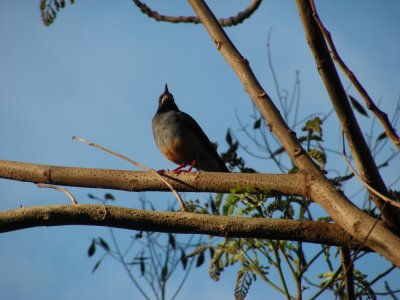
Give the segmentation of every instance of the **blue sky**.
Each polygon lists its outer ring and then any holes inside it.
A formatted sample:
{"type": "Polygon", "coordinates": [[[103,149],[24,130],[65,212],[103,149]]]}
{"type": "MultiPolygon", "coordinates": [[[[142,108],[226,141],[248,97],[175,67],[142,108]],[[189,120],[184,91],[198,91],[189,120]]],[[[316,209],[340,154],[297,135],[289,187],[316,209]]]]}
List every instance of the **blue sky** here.
{"type": "MultiPolygon", "coordinates": [[[[122,169],[132,169],[124,161],[71,140],[74,135],[99,143],[155,169],[174,167],[156,150],[151,131],[151,119],[156,110],[158,98],[167,82],[179,107],[193,116],[213,141],[218,141],[221,151],[227,148],[224,138],[228,126],[239,136],[235,107],[245,123],[252,110],[249,98],[236,76],[215,48],[202,26],[158,23],[141,14],[131,1],[78,1],[61,12],[52,26],[46,28],[40,21],[39,1],[20,1],[2,0],[0,4],[0,120],[0,159],[59,165],[122,169]]],[[[90,272],[95,261],[87,259],[86,250],[92,236],[107,235],[108,229],[72,226],[63,228],[38,228],[0,235],[0,289],[5,299],[68,299],[79,294],[80,298],[93,299],[109,297],[125,299],[137,293],[120,267],[110,261],[104,264],[94,276],[90,272]]],[[[371,95],[390,116],[400,95],[400,58],[399,20],[400,2],[393,0],[382,2],[360,1],[317,1],[320,16],[332,34],[338,50],[371,95]]],[[[281,88],[292,89],[296,70],[300,70],[301,90],[301,118],[313,112],[327,113],[330,109],[329,101],[307,45],[295,5],[292,1],[264,1],[259,10],[241,26],[228,28],[227,32],[239,50],[247,59],[267,92],[276,100],[276,93],[268,67],[266,44],[268,33],[272,29],[271,39],[273,62],[281,88]]],[[[0,206],[2,210],[25,206],[67,203],[67,199],[58,192],[36,188],[33,184],[0,180],[2,199],[0,206]]],[[[223,276],[221,283],[212,283],[203,267],[192,274],[178,299],[201,299],[219,296],[231,298],[234,274],[223,276]],[[193,288],[202,291],[193,295],[193,288]]],[[[156,11],[177,15],[193,13],[187,3],[175,1],[159,3],[150,1],[156,11]]],[[[326,123],[325,138],[328,146],[338,150],[339,128],[334,117],[326,123]]],[[[271,161],[260,161],[243,154],[247,161],[262,172],[277,172],[271,161]]],[[[137,194],[122,192],[112,192],[118,197],[118,205],[137,206],[137,194]]],[[[246,4],[225,2],[214,9],[221,16],[228,16],[246,4]]],[[[80,203],[88,203],[87,192],[101,195],[104,191],[70,188],[80,203]]],[[[170,194],[147,193],[146,197],[161,207],[173,198],[170,194]]],[[[398,158],[389,170],[383,171],[389,185],[396,177],[395,171],[400,166],[398,158]]],[[[258,282],[248,298],[257,299],[267,288],[258,282]]],[[[365,132],[369,132],[370,120],[359,117],[365,132]]],[[[343,160],[332,158],[332,165],[345,168],[343,160]]],[[[121,240],[132,232],[120,231],[121,240]]],[[[381,162],[389,153],[385,152],[377,158],[381,162]]],[[[374,134],[383,131],[377,123],[374,134]]]]}

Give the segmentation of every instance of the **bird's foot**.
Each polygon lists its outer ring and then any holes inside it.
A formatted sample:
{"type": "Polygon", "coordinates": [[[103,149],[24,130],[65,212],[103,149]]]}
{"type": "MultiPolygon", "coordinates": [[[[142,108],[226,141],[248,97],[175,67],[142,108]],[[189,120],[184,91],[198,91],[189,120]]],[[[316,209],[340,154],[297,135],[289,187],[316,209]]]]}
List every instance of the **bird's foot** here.
{"type": "Polygon", "coordinates": [[[176,173],[178,176],[180,173],[187,172],[191,172],[193,168],[196,164],[196,161],[194,159],[187,170],[184,170],[184,169],[187,165],[182,163],[182,164],[177,167],[176,169],[172,170],[172,172],[176,173]]]}

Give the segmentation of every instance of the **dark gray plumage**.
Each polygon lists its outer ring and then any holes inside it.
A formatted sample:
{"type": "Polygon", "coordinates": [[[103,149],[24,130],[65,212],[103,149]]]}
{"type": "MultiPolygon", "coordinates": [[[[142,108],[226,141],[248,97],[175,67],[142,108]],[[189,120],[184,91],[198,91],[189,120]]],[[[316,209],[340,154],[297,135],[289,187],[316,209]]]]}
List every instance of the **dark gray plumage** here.
{"type": "Polygon", "coordinates": [[[189,172],[193,166],[199,170],[219,172],[230,172],[223,162],[208,138],[196,121],[189,115],[179,110],[174,100],[173,95],[169,92],[166,84],[165,90],[159,98],[159,102],[158,109],[152,121],[152,126],[154,138],[157,146],[166,158],[179,165],[176,171],[187,165],[191,166],[189,172]]]}

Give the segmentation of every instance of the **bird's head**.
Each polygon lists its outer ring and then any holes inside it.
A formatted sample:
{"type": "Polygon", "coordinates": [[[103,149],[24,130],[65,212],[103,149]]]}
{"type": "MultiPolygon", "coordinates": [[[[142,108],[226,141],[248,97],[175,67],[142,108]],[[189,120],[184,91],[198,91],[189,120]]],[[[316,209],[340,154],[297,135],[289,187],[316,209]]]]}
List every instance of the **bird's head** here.
{"type": "Polygon", "coordinates": [[[167,84],[166,83],[164,92],[160,95],[159,100],[158,110],[157,111],[158,113],[163,112],[174,110],[179,110],[176,104],[175,103],[173,96],[171,93],[169,93],[167,84]]]}

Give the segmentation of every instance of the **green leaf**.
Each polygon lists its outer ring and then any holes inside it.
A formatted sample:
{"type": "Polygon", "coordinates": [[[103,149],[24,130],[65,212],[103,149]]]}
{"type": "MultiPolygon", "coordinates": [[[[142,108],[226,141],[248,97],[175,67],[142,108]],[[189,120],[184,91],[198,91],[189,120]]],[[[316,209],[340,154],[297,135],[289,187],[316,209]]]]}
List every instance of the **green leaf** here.
{"type": "Polygon", "coordinates": [[[205,259],[204,251],[200,253],[197,258],[196,263],[196,267],[199,267],[204,263],[205,259]]]}
{"type": "Polygon", "coordinates": [[[306,124],[305,125],[302,129],[303,131],[307,131],[312,134],[313,132],[320,134],[322,137],[322,120],[318,117],[314,117],[313,119],[307,120],[306,124]]]}
{"type": "Polygon", "coordinates": [[[215,200],[215,206],[217,210],[218,211],[220,207],[222,201],[223,195],[222,193],[218,193],[217,195],[216,193],[215,200]]]}
{"type": "Polygon", "coordinates": [[[233,142],[232,137],[230,131],[230,129],[228,129],[226,135],[225,140],[226,138],[226,142],[229,143],[227,144],[231,146],[232,144],[232,140],[233,142]]]}
{"type": "Polygon", "coordinates": [[[248,183],[246,183],[245,190],[245,192],[250,193],[252,192],[252,186],[248,183]]]}
{"type": "Polygon", "coordinates": [[[175,237],[170,233],[168,235],[168,241],[172,248],[173,249],[177,248],[176,247],[175,237]]]}
{"type": "Polygon", "coordinates": [[[183,249],[181,249],[181,255],[180,260],[183,267],[183,270],[187,269],[186,268],[188,259],[183,249]]]}
{"type": "Polygon", "coordinates": [[[200,245],[199,247],[194,250],[188,255],[186,256],[187,258],[192,257],[196,255],[201,253],[202,252],[203,252],[208,248],[204,245],[200,245]]]}
{"type": "Polygon", "coordinates": [[[115,199],[113,195],[109,193],[106,193],[105,195],[105,199],[108,200],[114,201],[115,199]]]}
{"type": "Polygon", "coordinates": [[[228,215],[228,211],[231,205],[226,203],[223,207],[222,210],[222,214],[223,216],[227,216],[228,215]]]}
{"type": "Polygon", "coordinates": [[[93,256],[96,250],[95,239],[92,239],[91,245],[89,246],[88,251],[88,255],[89,257],[93,256]]]}
{"type": "Polygon", "coordinates": [[[242,217],[244,210],[244,208],[239,208],[237,212],[237,216],[242,217]]]}
{"type": "Polygon", "coordinates": [[[215,251],[213,247],[210,247],[209,250],[210,255],[210,259],[213,259],[215,251]]]}
{"type": "Polygon", "coordinates": [[[367,112],[364,108],[355,98],[350,95],[348,95],[352,104],[353,108],[359,113],[364,116],[369,117],[368,113],[367,112]]]}
{"type": "Polygon", "coordinates": [[[165,264],[162,269],[161,274],[161,281],[164,282],[167,280],[168,272],[168,268],[167,264],[165,264]]]}
{"type": "Polygon", "coordinates": [[[229,206],[229,208],[227,214],[229,216],[233,214],[235,207],[236,206],[233,205],[229,206]]]}
{"type": "Polygon", "coordinates": [[[218,215],[218,211],[215,205],[215,203],[213,199],[211,197],[209,200],[209,204],[211,212],[214,215],[218,215]]]}
{"type": "Polygon", "coordinates": [[[110,251],[110,248],[108,244],[103,238],[99,237],[98,239],[100,244],[103,248],[105,250],[108,252],[110,251]]]}
{"type": "Polygon", "coordinates": [[[145,273],[145,264],[144,259],[141,259],[140,262],[140,269],[141,275],[142,277],[145,273]]]}
{"type": "Polygon", "coordinates": [[[261,123],[262,119],[260,118],[256,120],[253,126],[253,129],[257,129],[261,127],[261,123]]]}
{"type": "Polygon", "coordinates": [[[54,4],[57,11],[59,11],[60,7],[60,3],[59,3],[56,1],[54,1],[54,4]]]}
{"type": "Polygon", "coordinates": [[[100,264],[102,261],[102,259],[98,260],[100,261],[97,261],[92,270],[92,273],[94,273],[100,265],[100,264]]]}
{"type": "Polygon", "coordinates": [[[232,152],[236,152],[238,148],[239,145],[237,141],[232,144],[231,145],[230,149],[228,149],[232,152]]]}
{"type": "Polygon", "coordinates": [[[308,152],[309,155],[323,168],[325,166],[326,162],[326,155],[322,151],[315,149],[310,149],[308,152]]]}
{"type": "Polygon", "coordinates": [[[386,132],[382,132],[376,139],[376,142],[378,142],[382,140],[387,138],[386,132]]]}

